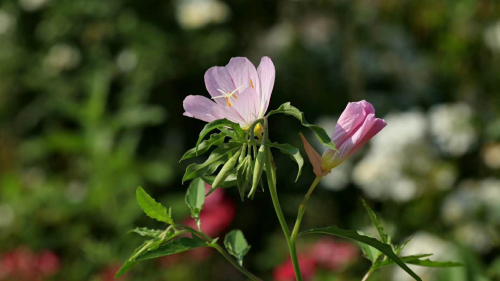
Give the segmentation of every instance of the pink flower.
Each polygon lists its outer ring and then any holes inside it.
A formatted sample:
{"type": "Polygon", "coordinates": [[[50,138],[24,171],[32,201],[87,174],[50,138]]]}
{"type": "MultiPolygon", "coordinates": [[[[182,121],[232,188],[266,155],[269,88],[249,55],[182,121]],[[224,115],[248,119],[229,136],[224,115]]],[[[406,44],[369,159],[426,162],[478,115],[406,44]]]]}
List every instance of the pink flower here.
{"type": "Polygon", "coordinates": [[[205,74],[205,81],[206,87],[211,96],[211,99],[197,95],[191,95],[185,98],[183,104],[185,111],[184,116],[193,117],[208,122],[225,118],[240,125],[243,129],[247,129],[255,120],[262,117],[267,110],[274,84],[275,76],[275,69],[270,57],[263,57],[257,71],[254,66],[247,58],[241,57],[231,58],[229,63],[224,67],[213,66],[205,74]]]}
{"type": "Polygon", "coordinates": [[[356,247],[349,243],[345,242],[339,242],[327,237],[324,237],[318,241],[310,248],[311,254],[314,258],[318,264],[320,266],[333,271],[342,271],[358,257],[358,252],[356,247]]]}
{"type": "Polygon", "coordinates": [[[4,253],[0,258],[0,280],[17,280],[22,281],[27,280],[34,281],[43,280],[57,274],[60,269],[60,259],[55,254],[50,251],[44,251],[40,254],[36,254],[24,247],[19,247],[11,251],[4,253]]]}
{"type": "Polygon", "coordinates": [[[302,135],[301,135],[306,152],[317,176],[323,176],[329,173],[331,170],[339,165],[356,152],[369,140],[373,137],[385,127],[386,123],[384,119],[375,118],[375,109],[371,104],[363,100],[359,102],[350,102],[340,117],[335,128],[331,138],[336,146],[337,152],[327,148],[321,156],[317,153],[302,135]]]}
{"type": "MultiPolygon", "coordinates": [[[[316,271],[316,263],[315,259],[306,255],[299,253],[298,260],[299,258],[299,264],[301,271],[302,276],[304,281],[311,280],[315,277],[316,271]]],[[[292,281],[296,280],[295,278],[295,274],[292,261],[289,259],[274,269],[273,274],[273,280],[278,281],[292,281]]]]}

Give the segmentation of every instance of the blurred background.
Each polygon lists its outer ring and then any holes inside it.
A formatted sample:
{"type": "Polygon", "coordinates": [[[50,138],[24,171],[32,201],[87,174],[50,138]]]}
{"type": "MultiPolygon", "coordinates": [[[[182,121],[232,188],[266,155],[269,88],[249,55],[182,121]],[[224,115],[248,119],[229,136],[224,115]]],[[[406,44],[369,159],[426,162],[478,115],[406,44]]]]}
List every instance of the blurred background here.
{"type": "MultiPolygon", "coordinates": [[[[276,67],[276,82],[269,110],[289,101],[306,113],[308,121],[324,126],[330,134],[347,102],[365,99],[374,104],[378,116],[386,119],[388,126],[363,149],[321,182],[308,207],[302,228],[336,225],[376,235],[359,199],[364,197],[378,214],[397,243],[413,237],[404,254],[435,253],[432,259],[462,261],[466,267],[453,269],[414,268],[425,281],[500,281],[500,4],[495,0],[415,1],[380,0],[282,1],[162,0],[2,0],[0,10],[0,280],[111,280],[122,263],[143,239],[127,232],[137,226],[164,227],[143,215],[135,200],[135,189],[140,185],[165,205],[171,206],[178,221],[188,220],[189,212],[183,201],[187,185],[180,182],[187,163],[177,163],[184,151],[194,146],[203,122],[183,116],[182,100],[189,94],[207,95],[202,75],[210,66],[226,64],[233,56],[246,56],[256,64],[264,54],[271,57],[276,67]]],[[[216,238],[235,228],[242,229],[252,247],[244,265],[265,280],[294,280],[286,246],[267,191],[241,203],[236,189],[220,190],[202,213],[204,230],[216,238]]],[[[337,238],[309,236],[298,242],[303,273],[307,280],[360,280],[369,267],[355,244],[337,238]]],[[[244,280],[243,276],[212,250],[182,254],[139,264],[120,280],[244,280]]],[[[295,183],[296,164],[276,152],[279,194],[285,214],[291,224],[298,206],[314,176],[308,161],[301,178],[295,183]]],[[[270,139],[302,147],[298,134],[302,130],[311,141],[314,137],[291,118],[272,116],[270,139]]],[[[377,271],[369,280],[411,280],[406,274],[391,266],[377,271]]]]}

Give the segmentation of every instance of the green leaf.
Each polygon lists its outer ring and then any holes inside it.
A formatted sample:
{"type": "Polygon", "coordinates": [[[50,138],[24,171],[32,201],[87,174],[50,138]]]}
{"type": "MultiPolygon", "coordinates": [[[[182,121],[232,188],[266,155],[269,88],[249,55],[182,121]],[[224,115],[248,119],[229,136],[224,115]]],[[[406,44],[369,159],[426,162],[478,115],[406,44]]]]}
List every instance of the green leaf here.
{"type": "Polygon", "coordinates": [[[395,252],[398,256],[400,253],[405,247],[412,239],[413,238],[411,238],[407,240],[402,243],[402,244],[395,247],[395,252]]]}
{"type": "Polygon", "coordinates": [[[325,146],[333,150],[336,150],[335,144],[332,141],[324,129],[319,126],[308,123],[305,119],[304,114],[300,110],[293,106],[288,102],[281,105],[278,109],[270,111],[267,115],[267,117],[277,113],[280,113],[293,116],[300,121],[302,125],[314,131],[319,141],[325,146]]]}
{"type": "Polygon", "coordinates": [[[196,151],[200,150],[199,149],[199,146],[204,137],[210,132],[215,129],[221,128],[228,127],[232,128],[237,135],[242,138],[246,135],[245,134],[244,132],[239,125],[239,124],[232,122],[226,119],[220,119],[209,123],[205,125],[205,126],[202,130],[199,135],[199,138],[196,145],[196,151]]]}
{"type": "Polygon", "coordinates": [[[132,232],[140,235],[146,237],[150,237],[155,238],[159,236],[159,235],[163,233],[163,230],[159,230],[149,229],[145,227],[141,227],[143,228],[136,228],[128,232],[132,232]]]}
{"type": "Polygon", "coordinates": [[[243,201],[245,196],[245,193],[249,185],[253,175],[253,159],[251,155],[247,155],[243,161],[238,165],[237,170],[237,184],[241,200],[243,201]]]}
{"type": "Polygon", "coordinates": [[[218,133],[220,134],[212,134],[208,140],[203,140],[198,147],[198,151],[196,151],[196,147],[189,150],[185,153],[179,162],[188,159],[201,155],[205,153],[213,146],[217,146],[221,145],[224,141],[226,135],[222,133],[218,133]]]}
{"type": "Polygon", "coordinates": [[[132,268],[137,262],[133,257],[151,241],[145,241],[140,247],[136,248],[131,256],[126,261],[118,271],[115,275],[115,278],[118,278],[132,268]]]}
{"type": "Polygon", "coordinates": [[[357,231],[351,230],[344,230],[339,228],[335,226],[330,227],[313,229],[304,231],[299,235],[308,234],[320,233],[333,235],[349,239],[363,243],[373,247],[380,251],[384,254],[391,259],[416,280],[422,281],[421,278],[412,271],[393,251],[390,245],[381,242],[373,238],[364,235],[360,235],[357,231]]]}
{"type": "MultiPolygon", "coordinates": [[[[403,262],[408,263],[412,261],[418,260],[422,258],[428,257],[434,255],[432,254],[421,254],[417,255],[412,255],[408,256],[400,257],[403,262]]],[[[375,263],[372,267],[373,270],[386,266],[395,264],[394,263],[394,261],[390,260],[385,260],[383,261],[379,261],[375,263]]]]}
{"type": "Polygon", "coordinates": [[[359,243],[357,244],[360,246],[363,253],[364,258],[365,257],[372,262],[373,265],[382,254],[381,252],[374,248],[366,244],[357,242],[359,243]]]}
{"type": "Polygon", "coordinates": [[[238,261],[241,266],[243,263],[243,257],[247,254],[250,249],[250,247],[247,242],[241,230],[233,230],[227,234],[226,235],[224,240],[224,244],[229,253],[235,257],[238,261]]]}
{"type": "Polygon", "coordinates": [[[219,166],[227,161],[232,153],[234,153],[240,148],[241,144],[233,142],[229,142],[221,145],[215,149],[204,163],[200,164],[192,164],[188,166],[182,180],[182,182],[213,173],[217,168],[219,166]]]}
{"type": "Polygon", "coordinates": [[[427,259],[425,260],[417,260],[409,261],[408,263],[410,264],[427,267],[447,268],[454,267],[460,267],[465,266],[461,263],[455,262],[446,261],[448,262],[438,262],[427,259]]]}
{"type": "Polygon", "coordinates": [[[177,240],[173,240],[166,243],[153,250],[148,251],[137,256],[135,259],[137,261],[156,258],[170,255],[187,251],[192,249],[210,246],[205,242],[199,239],[195,239],[186,237],[183,237],[177,240]]]}
{"type": "MultiPolygon", "coordinates": [[[[233,187],[237,185],[237,175],[234,173],[230,173],[226,178],[224,182],[220,183],[219,186],[221,188],[228,188],[233,187]]],[[[202,179],[207,183],[210,185],[213,185],[213,181],[214,181],[216,176],[203,176],[202,179]]]]}
{"type": "Polygon", "coordinates": [[[385,233],[384,229],[373,210],[372,210],[366,202],[362,198],[362,203],[367,211],[370,217],[378,232],[382,242],[384,243],[388,243],[388,234],[385,233]]]}
{"type": "Polygon", "coordinates": [[[269,143],[267,144],[271,147],[278,148],[281,152],[288,155],[297,163],[298,167],[298,171],[296,179],[296,181],[298,180],[301,174],[301,170],[303,166],[304,162],[299,149],[289,144],[269,143]]]}
{"type": "Polygon", "coordinates": [[[200,223],[199,218],[200,213],[203,207],[205,200],[205,191],[206,193],[205,182],[201,178],[197,178],[192,181],[188,189],[186,194],[185,201],[191,212],[191,216],[195,219],[199,227],[200,223]]]}
{"type": "Polygon", "coordinates": [[[136,195],[138,203],[141,208],[150,218],[155,219],[159,221],[168,223],[169,224],[173,224],[173,220],[165,207],[159,203],[158,203],[141,188],[143,187],[138,187],[136,191],[136,195]]]}

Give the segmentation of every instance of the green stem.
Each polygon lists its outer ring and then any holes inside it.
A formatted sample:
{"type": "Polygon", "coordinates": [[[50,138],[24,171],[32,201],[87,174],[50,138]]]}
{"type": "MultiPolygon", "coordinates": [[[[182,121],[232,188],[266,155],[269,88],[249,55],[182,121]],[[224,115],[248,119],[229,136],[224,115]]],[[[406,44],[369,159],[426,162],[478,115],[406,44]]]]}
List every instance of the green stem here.
{"type": "Polygon", "coordinates": [[[236,261],[220,246],[216,243],[213,243],[213,239],[209,236],[202,232],[196,230],[188,226],[180,224],[176,224],[177,227],[183,228],[196,235],[200,238],[206,241],[211,244],[210,246],[214,248],[225,258],[234,266],[241,272],[251,280],[256,281],[261,281],[261,280],[246,269],[236,261]]]}
{"type": "Polygon", "coordinates": [[[288,246],[297,281],[302,281],[302,279],[296,248],[295,243],[291,241],[290,231],[288,227],[280,205],[277,193],[276,184],[276,172],[275,167],[273,163],[271,154],[270,149],[266,145],[268,130],[267,122],[267,118],[264,118],[264,135],[262,145],[265,145],[266,152],[265,157],[265,169],[270,192],[273,204],[280,224],[286,239],[288,246]]]}
{"type": "Polygon", "coordinates": [[[301,222],[309,199],[312,193],[322,178],[321,176],[317,176],[312,184],[299,207],[298,215],[292,232],[291,239],[292,242],[295,243],[300,227],[301,222]]]}
{"type": "Polygon", "coordinates": [[[372,266],[367,273],[365,275],[361,281],[367,281],[369,277],[373,271],[373,270],[372,266]]]}

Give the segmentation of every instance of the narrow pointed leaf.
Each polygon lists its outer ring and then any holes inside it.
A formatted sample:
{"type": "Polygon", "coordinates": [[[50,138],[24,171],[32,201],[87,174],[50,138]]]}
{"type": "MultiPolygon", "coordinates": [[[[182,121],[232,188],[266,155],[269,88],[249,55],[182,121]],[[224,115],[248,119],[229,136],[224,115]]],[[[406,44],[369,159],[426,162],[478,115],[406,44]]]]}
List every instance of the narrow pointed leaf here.
{"type": "Polygon", "coordinates": [[[136,195],[138,203],[142,210],[151,218],[155,219],[159,221],[168,223],[169,224],[173,224],[173,221],[167,210],[164,206],[157,202],[150,196],[139,186],[136,191],[136,195]]]}
{"type": "Polygon", "coordinates": [[[372,262],[373,265],[382,254],[380,251],[366,244],[358,242],[359,247],[360,246],[363,253],[363,256],[372,262]]]}
{"type": "Polygon", "coordinates": [[[173,240],[166,243],[153,250],[143,253],[137,256],[135,260],[137,261],[156,258],[170,255],[187,251],[193,249],[210,246],[205,242],[199,239],[187,238],[188,237],[183,237],[177,240],[173,240]]]}
{"type": "Polygon", "coordinates": [[[189,150],[184,154],[180,161],[181,161],[195,157],[201,155],[205,153],[213,146],[217,146],[221,145],[224,141],[226,135],[222,133],[218,133],[220,134],[212,134],[208,140],[205,140],[199,144],[198,149],[198,151],[196,151],[196,147],[189,150]]]}
{"type": "Polygon", "coordinates": [[[128,232],[132,232],[140,235],[146,237],[150,237],[155,238],[159,236],[163,231],[164,230],[161,230],[149,229],[145,227],[139,228],[138,227],[128,232]]]}
{"type": "Polygon", "coordinates": [[[271,147],[278,148],[281,152],[290,156],[292,160],[293,160],[297,163],[298,167],[298,171],[296,179],[296,181],[299,179],[304,162],[299,149],[289,144],[270,143],[269,141],[268,145],[271,147]]]}
{"type": "Polygon", "coordinates": [[[388,243],[388,234],[386,234],[383,227],[377,217],[375,213],[363,199],[362,202],[370,217],[378,232],[382,242],[384,243],[388,243]]]}
{"type": "Polygon", "coordinates": [[[228,233],[225,237],[224,242],[224,244],[229,253],[235,257],[238,261],[241,266],[243,263],[243,257],[247,254],[250,249],[250,247],[247,242],[241,230],[232,230],[232,231],[228,233]]]}
{"type": "Polygon", "coordinates": [[[455,267],[460,267],[465,266],[461,263],[448,261],[446,262],[431,261],[433,260],[425,259],[427,260],[415,260],[407,262],[410,264],[426,267],[446,268],[455,267]]]}
{"type": "MultiPolygon", "coordinates": [[[[434,255],[432,254],[420,254],[416,255],[413,255],[400,257],[403,262],[407,263],[418,260],[422,258],[424,258],[434,255]]],[[[375,263],[372,267],[373,269],[377,269],[386,266],[395,264],[394,263],[394,261],[390,260],[385,260],[383,261],[379,261],[375,263]]]]}
{"type": "Polygon", "coordinates": [[[299,120],[303,126],[307,127],[313,131],[320,142],[325,146],[333,150],[336,150],[335,144],[332,141],[324,129],[319,126],[308,123],[305,118],[303,113],[298,109],[288,102],[281,105],[278,109],[270,111],[267,115],[268,117],[276,113],[280,113],[293,116],[299,120]]]}
{"type": "Polygon", "coordinates": [[[239,125],[226,119],[220,119],[209,123],[205,125],[205,126],[202,130],[199,135],[199,138],[196,145],[196,151],[200,150],[199,149],[199,146],[205,136],[210,132],[215,129],[221,128],[228,127],[232,128],[237,135],[242,138],[246,135],[239,125]]]}
{"type": "Polygon", "coordinates": [[[395,252],[398,256],[400,253],[405,247],[412,239],[411,237],[410,239],[409,239],[405,241],[401,244],[395,247],[395,252]]]}
{"type": "Polygon", "coordinates": [[[352,230],[344,230],[339,228],[335,226],[320,228],[307,230],[300,233],[299,235],[320,233],[333,235],[353,240],[359,242],[364,243],[373,247],[380,251],[397,264],[410,275],[416,280],[421,281],[421,278],[412,271],[393,251],[390,245],[381,242],[373,238],[360,234],[356,231],[352,230]]]}

